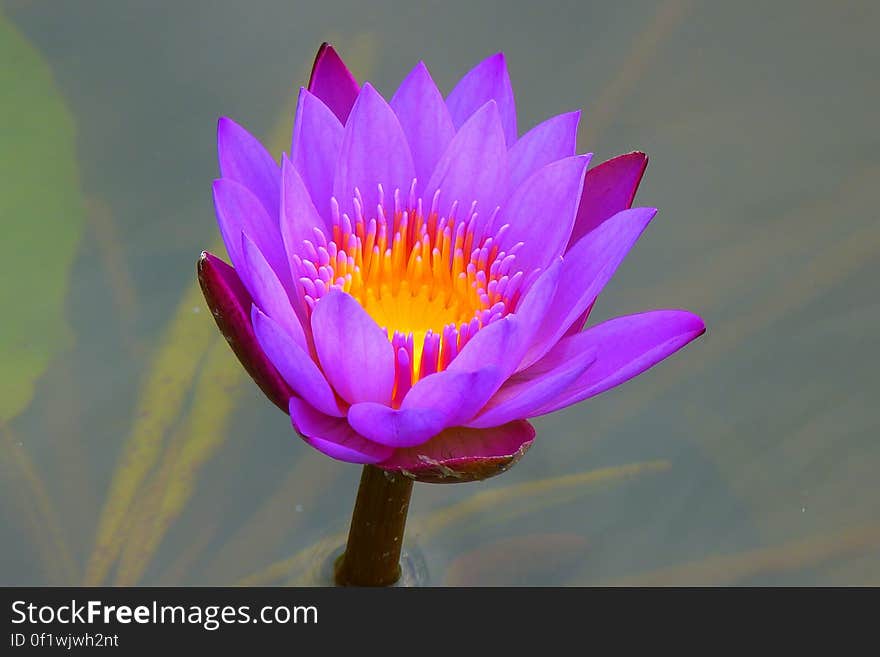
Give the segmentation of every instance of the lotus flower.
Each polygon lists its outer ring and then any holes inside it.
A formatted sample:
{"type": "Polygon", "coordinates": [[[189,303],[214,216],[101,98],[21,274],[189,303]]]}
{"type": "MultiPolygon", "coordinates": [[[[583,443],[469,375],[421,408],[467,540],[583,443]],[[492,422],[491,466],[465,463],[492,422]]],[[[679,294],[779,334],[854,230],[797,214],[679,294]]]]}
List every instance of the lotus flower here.
{"type": "Polygon", "coordinates": [[[416,65],[388,102],[369,82],[360,86],[333,48],[325,44],[318,53],[308,87],[300,90],[290,153],[282,155],[280,165],[254,137],[228,118],[218,121],[220,177],[213,186],[216,215],[232,267],[207,252],[199,260],[199,280],[218,325],[244,366],[267,396],[288,414],[296,431],[314,448],[336,459],[399,471],[417,480],[442,482],[481,479],[511,467],[531,444],[536,433],[528,420],[593,397],[645,371],[705,332],[701,318],[684,310],[658,310],[620,317],[583,329],[597,297],[657,210],[630,207],[648,160],[642,152],[627,153],[589,169],[591,155],[575,154],[579,111],[553,117],[519,136],[512,88],[503,54],[491,56],[465,75],[444,100],[423,62],[416,65]]]}

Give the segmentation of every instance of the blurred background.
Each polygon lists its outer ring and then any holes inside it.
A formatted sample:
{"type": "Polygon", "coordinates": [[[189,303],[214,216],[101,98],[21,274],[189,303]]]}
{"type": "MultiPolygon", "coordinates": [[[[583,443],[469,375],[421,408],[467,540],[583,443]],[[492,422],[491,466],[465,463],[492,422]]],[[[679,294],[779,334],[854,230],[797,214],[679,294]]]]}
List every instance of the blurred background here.
{"type": "Polygon", "coordinates": [[[361,80],[368,78],[388,97],[413,65],[423,58],[444,92],[477,61],[500,49],[506,53],[517,98],[521,133],[551,114],[584,108],[579,147],[599,160],[640,148],[652,158],[636,202],[662,209],[598,302],[592,321],[651,308],[683,307],[703,315],[708,334],[650,372],[602,396],[536,421],[538,439],[523,461],[504,476],[477,484],[415,487],[408,536],[430,584],[717,584],[880,585],[880,413],[878,407],[880,237],[878,131],[880,2],[551,1],[341,2],[156,2],[6,0],[0,9],[0,584],[308,584],[347,530],[360,468],[330,460],[307,447],[244,373],[220,337],[197,289],[194,264],[202,248],[218,248],[210,185],[216,176],[215,123],[228,114],[264,140],[275,154],[288,149],[295,97],[321,41],[331,40],[361,80]]]}

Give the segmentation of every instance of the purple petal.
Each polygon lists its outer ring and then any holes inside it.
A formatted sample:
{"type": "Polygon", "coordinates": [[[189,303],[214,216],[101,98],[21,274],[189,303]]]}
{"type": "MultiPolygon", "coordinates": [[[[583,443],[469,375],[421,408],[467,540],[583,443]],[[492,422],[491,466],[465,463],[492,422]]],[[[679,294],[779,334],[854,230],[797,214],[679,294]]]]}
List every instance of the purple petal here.
{"type": "Polygon", "coordinates": [[[395,450],[391,456],[377,465],[385,470],[402,471],[418,481],[432,483],[454,483],[482,480],[508,470],[517,462],[532,444],[535,434],[533,427],[526,421],[518,421],[501,426],[483,430],[455,427],[446,430],[429,441],[416,447],[395,450]]]}
{"type": "Polygon", "coordinates": [[[705,327],[703,320],[698,316],[684,310],[658,310],[613,319],[561,340],[545,358],[560,363],[580,352],[596,350],[596,362],[561,394],[557,399],[538,410],[535,415],[546,414],[599,394],[632,378],[648,369],[704,333],[705,327]]]}
{"type": "Polygon", "coordinates": [[[445,371],[462,372],[473,372],[489,366],[502,367],[509,359],[510,354],[523,342],[519,323],[516,315],[511,314],[493,322],[480,330],[476,334],[455,357],[445,371]]]}
{"type": "Polygon", "coordinates": [[[299,344],[275,321],[255,306],[252,309],[252,324],[257,338],[262,349],[295,393],[321,412],[327,415],[338,417],[344,416],[333,391],[322,373],[303,346],[299,344]]]}
{"type": "Polygon", "coordinates": [[[241,363],[266,396],[284,412],[288,412],[288,399],[294,394],[260,347],[251,323],[250,312],[252,301],[236,272],[222,260],[207,252],[202,252],[198,262],[198,277],[203,293],[217,325],[241,363]]]}
{"type": "Polygon", "coordinates": [[[566,336],[580,332],[586,324],[589,317],[594,306],[592,302],[587,308],[570,327],[566,330],[565,334],[566,336]]]}
{"type": "Polygon", "coordinates": [[[448,109],[440,92],[423,62],[419,62],[409,75],[405,78],[391,100],[390,105],[395,112],[407,138],[414,161],[415,175],[419,182],[417,193],[424,187],[443,153],[453,138],[455,131],[448,109]]]}
{"type": "Polygon", "coordinates": [[[394,350],[386,334],[372,319],[355,299],[334,288],[316,303],[311,322],[316,350],[320,364],[332,386],[341,397],[351,404],[369,401],[385,404],[390,404],[394,380],[394,350]]]}
{"type": "Polygon", "coordinates": [[[620,263],[656,213],[655,208],[638,208],[622,211],[585,236],[565,254],[560,281],[555,297],[549,307],[538,332],[538,339],[529,351],[521,367],[526,367],[541,358],[565,333],[593,302],[613,275],[620,263]]]}
{"type": "Polygon", "coordinates": [[[508,184],[507,151],[496,102],[490,101],[473,114],[454,137],[441,157],[424,190],[424,198],[431,199],[437,189],[441,190],[440,201],[445,212],[453,202],[458,202],[462,211],[467,211],[473,201],[477,201],[477,211],[482,219],[481,225],[485,224],[495,209],[504,201],[508,184]]]}
{"type": "Polygon", "coordinates": [[[329,231],[326,224],[317,210],[307,190],[304,181],[286,156],[282,159],[282,185],[280,229],[288,259],[292,261],[294,255],[302,255],[303,243],[307,240],[314,242],[315,238],[314,228],[320,228],[326,235],[329,231]]]}
{"type": "Polygon", "coordinates": [[[446,428],[463,422],[473,417],[503,380],[497,368],[484,368],[474,372],[440,372],[421,379],[406,395],[400,409],[393,409],[385,405],[374,403],[355,404],[349,409],[348,420],[352,427],[369,440],[394,447],[410,447],[424,443],[446,428]]]}
{"type": "Polygon", "coordinates": [[[244,185],[259,199],[270,216],[277,217],[279,204],[279,165],[261,143],[242,127],[229,118],[221,117],[218,122],[217,131],[218,154],[221,176],[244,185]]]}
{"type": "Polygon", "coordinates": [[[497,104],[507,145],[513,146],[517,138],[516,107],[511,83],[503,53],[497,53],[483,61],[465,75],[448,96],[446,102],[456,128],[463,126],[472,115],[488,101],[493,100],[497,104]]]}
{"type": "Polygon", "coordinates": [[[213,192],[215,208],[221,235],[232,262],[245,284],[249,287],[247,267],[241,249],[241,232],[247,233],[257,246],[286,289],[291,289],[291,276],[279,229],[277,218],[271,218],[258,198],[243,185],[232,180],[224,178],[214,181],[213,192]]]}
{"type": "Polygon", "coordinates": [[[518,368],[520,363],[537,337],[549,308],[554,301],[556,293],[563,271],[563,259],[557,256],[556,260],[542,272],[523,296],[516,307],[514,316],[519,326],[518,338],[516,346],[507,352],[506,365],[505,371],[508,375],[518,368]]]}
{"type": "Polygon", "coordinates": [[[524,371],[511,377],[489,401],[483,411],[473,420],[467,423],[468,427],[485,428],[505,424],[514,420],[531,417],[536,410],[554,400],[592,365],[596,358],[595,349],[570,354],[570,358],[564,360],[552,359],[545,363],[546,358],[524,371]]]}
{"type": "Polygon", "coordinates": [[[308,87],[309,91],[319,98],[327,107],[331,109],[341,123],[345,123],[360,90],[357,81],[333,47],[327,43],[323,43],[317,53],[313,66],[308,87]]]}
{"type": "Polygon", "coordinates": [[[582,237],[606,220],[621,211],[631,207],[638,187],[647,165],[648,158],[644,153],[634,152],[615,157],[598,165],[587,172],[577,218],[570,239],[569,246],[573,245],[582,237]]]}
{"type": "Polygon", "coordinates": [[[340,155],[334,178],[334,194],[343,210],[350,213],[356,188],[360,191],[365,205],[363,209],[367,217],[374,217],[380,199],[377,185],[382,184],[385,199],[390,201],[395,190],[400,189],[405,195],[409,191],[415,172],[412,158],[404,131],[393,110],[381,96],[369,83],[365,83],[355,103],[345,128],[340,155]]]}
{"type": "Polygon", "coordinates": [[[344,419],[324,415],[296,397],[291,397],[289,405],[291,420],[295,430],[312,446],[323,453],[335,459],[347,462],[362,464],[371,464],[386,460],[393,454],[393,449],[368,441],[353,430],[344,419]]]}
{"type": "Polygon", "coordinates": [[[401,447],[420,444],[446,428],[469,421],[495,393],[519,361],[511,356],[524,352],[522,322],[514,315],[509,315],[480,330],[465,346],[445,370],[421,379],[409,390],[399,409],[391,409],[387,405],[373,404],[360,404],[350,409],[348,419],[356,429],[372,440],[401,447]]]}
{"type": "Polygon", "coordinates": [[[495,393],[523,356],[546,308],[552,298],[561,268],[560,261],[546,271],[524,296],[517,313],[496,321],[480,331],[470,340],[445,371],[428,376],[416,383],[404,399],[400,409],[395,410],[375,404],[352,407],[348,419],[358,431],[373,440],[397,446],[415,445],[427,440],[444,428],[469,421],[495,393]]]}
{"type": "Polygon", "coordinates": [[[267,315],[279,324],[295,342],[303,349],[307,349],[307,341],[301,324],[280,281],[266,261],[259,249],[245,232],[241,234],[243,258],[248,271],[249,290],[256,305],[267,315]]]}
{"type": "Polygon", "coordinates": [[[496,220],[496,226],[510,225],[501,244],[502,249],[507,250],[520,241],[524,244],[516,254],[516,268],[528,273],[536,268],[542,268],[564,252],[576,217],[586,169],[590,156],[584,155],[561,159],[543,167],[533,174],[519,187],[515,190],[496,220]]]}
{"type": "Polygon", "coordinates": [[[517,141],[509,151],[510,189],[514,190],[533,173],[552,162],[575,155],[576,151],[577,130],[580,117],[580,110],[553,117],[536,126],[517,141]]]}
{"type": "Polygon", "coordinates": [[[406,411],[413,409],[431,409],[441,411],[444,417],[444,428],[464,423],[475,415],[503,381],[503,374],[500,368],[488,366],[472,371],[461,371],[454,369],[432,374],[418,381],[406,395],[401,405],[401,410],[406,411]]]}
{"type": "Polygon", "coordinates": [[[347,419],[352,428],[371,441],[392,447],[406,447],[421,444],[440,432],[443,427],[443,419],[441,413],[432,409],[418,409],[407,411],[393,409],[385,405],[372,402],[365,402],[352,405],[348,412],[347,419]]]}
{"type": "MultiPolygon", "coordinates": [[[[496,386],[482,389],[473,398],[481,406],[496,392],[501,383],[512,374],[525,355],[532,342],[550,303],[552,302],[562,269],[560,258],[542,273],[523,296],[514,313],[492,323],[478,331],[452,361],[445,372],[473,372],[486,368],[496,368],[501,374],[496,386]]],[[[463,422],[471,418],[459,420],[463,422]]]]}
{"type": "Polygon", "coordinates": [[[291,160],[303,180],[315,206],[325,219],[329,219],[331,215],[330,199],[333,193],[333,182],[343,138],[343,127],[336,116],[322,101],[305,89],[301,89],[297,106],[291,150],[291,160]]]}

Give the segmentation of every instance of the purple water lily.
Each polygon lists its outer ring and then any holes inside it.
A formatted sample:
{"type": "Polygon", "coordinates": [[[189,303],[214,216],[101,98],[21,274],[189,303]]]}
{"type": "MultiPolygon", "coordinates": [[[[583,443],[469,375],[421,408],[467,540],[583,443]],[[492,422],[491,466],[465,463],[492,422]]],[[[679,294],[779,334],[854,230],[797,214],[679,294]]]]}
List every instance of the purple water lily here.
{"type": "Polygon", "coordinates": [[[333,458],[403,472],[423,482],[482,479],[510,467],[532,443],[535,433],[527,420],[595,396],[643,372],[705,332],[702,319],[684,310],[658,310],[616,318],[582,330],[598,295],[657,210],[631,206],[648,158],[630,152],[588,169],[591,156],[575,154],[579,111],[555,116],[519,136],[513,93],[503,54],[491,56],[465,75],[444,100],[423,62],[417,65],[387,102],[368,82],[360,86],[335,51],[325,44],[319,51],[308,88],[300,91],[290,152],[278,163],[254,137],[228,118],[218,122],[220,174],[213,187],[218,222],[233,268],[207,252],[199,260],[199,279],[218,324],[246,369],[270,399],[290,415],[294,428],[310,445],[333,458]]]}

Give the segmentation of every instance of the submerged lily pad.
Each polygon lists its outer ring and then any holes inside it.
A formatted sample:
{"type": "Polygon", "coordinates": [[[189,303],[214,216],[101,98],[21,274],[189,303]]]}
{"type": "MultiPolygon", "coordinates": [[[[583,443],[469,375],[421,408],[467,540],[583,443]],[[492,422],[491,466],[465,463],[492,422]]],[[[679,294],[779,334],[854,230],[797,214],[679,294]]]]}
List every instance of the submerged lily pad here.
{"type": "Polygon", "coordinates": [[[84,204],[80,193],[75,150],[75,127],[71,116],[40,53],[0,13],[0,89],[4,90],[0,107],[0,238],[4,247],[0,265],[0,308],[4,309],[0,329],[0,423],[10,420],[26,408],[32,399],[36,381],[48,367],[53,356],[69,344],[71,334],[64,315],[64,302],[68,287],[68,278],[84,219],[84,204]]]}

